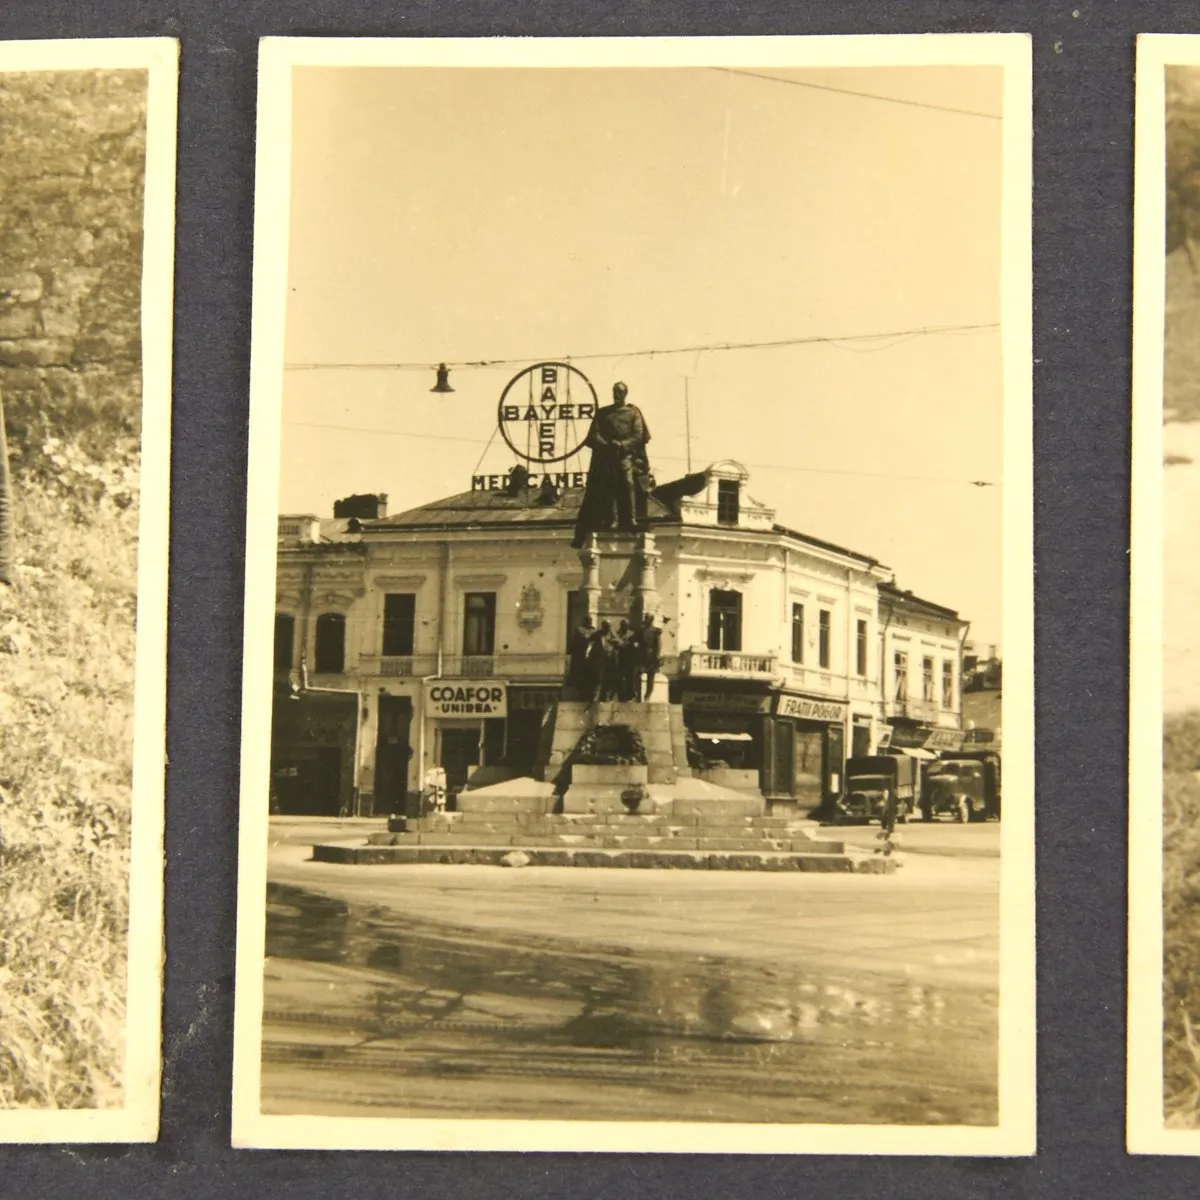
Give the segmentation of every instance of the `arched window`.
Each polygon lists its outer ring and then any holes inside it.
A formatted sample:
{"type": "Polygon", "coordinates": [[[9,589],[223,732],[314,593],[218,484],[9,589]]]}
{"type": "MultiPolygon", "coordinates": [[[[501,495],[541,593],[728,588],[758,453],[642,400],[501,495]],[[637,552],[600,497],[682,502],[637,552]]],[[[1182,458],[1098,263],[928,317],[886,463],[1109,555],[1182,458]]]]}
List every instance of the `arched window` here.
{"type": "Polygon", "coordinates": [[[324,613],[317,617],[316,626],[315,657],[315,672],[319,674],[340,674],[344,672],[345,654],[345,615],[334,613],[324,613]]]}

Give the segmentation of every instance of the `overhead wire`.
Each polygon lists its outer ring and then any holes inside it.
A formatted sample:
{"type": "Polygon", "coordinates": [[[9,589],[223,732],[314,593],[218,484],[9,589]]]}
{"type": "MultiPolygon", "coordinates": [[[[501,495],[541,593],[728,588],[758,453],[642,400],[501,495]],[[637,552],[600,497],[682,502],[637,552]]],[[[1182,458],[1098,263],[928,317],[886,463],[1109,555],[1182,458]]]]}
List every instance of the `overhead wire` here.
{"type": "MultiPolygon", "coordinates": [[[[789,471],[800,473],[849,476],[913,482],[940,483],[979,487],[1000,487],[996,482],[945,477],[923,476],[815,467],[793,464],[746,463],[755,469],[789,471]]],[[[472,474],[476,474],[494,440],[495,430],[485,443],[484,439],[422,433],[400,430],[293,420],[284,420],[285,425],[416,439],[443,441],[482,445],[484,449],[472,474]]],[[[687,462],[683,456],[656,453],[655,461],[687,462]]]]}
{"type": "Polygon", "coordinates": [[[1002,115],[948,105],[850,89],[806,80],[792,79],[741,68],[713,67],[709,69],[731,75],[740,76],[870,100],[996,121],[1002,121],[1002,115]]]}
{"type": "MultiPolygon", "coordinates": [[[[759,349],[774,349],[805,345],[827,345],[837,349],[852,349],[850,345],[843,346],[838,344],[958,334],[999,329],[999,322],[973,323],[921,326],[895,330],[835,335],[808,335],[791,338],[739,342],[729,341],[677,347],[646,348],[620,352],[594,352],[543,357],[497,358],[475,360],[445,361],[443,365],[453,369],[482,368],[523,364],[538,361],[574,362],[605,359],[616,359],[759,349]]],[[[290,371],[343,370],[431,370],[429,361],[400,361],[396,362],[296,362],[284,364],[284,369],[290,371]]]]}

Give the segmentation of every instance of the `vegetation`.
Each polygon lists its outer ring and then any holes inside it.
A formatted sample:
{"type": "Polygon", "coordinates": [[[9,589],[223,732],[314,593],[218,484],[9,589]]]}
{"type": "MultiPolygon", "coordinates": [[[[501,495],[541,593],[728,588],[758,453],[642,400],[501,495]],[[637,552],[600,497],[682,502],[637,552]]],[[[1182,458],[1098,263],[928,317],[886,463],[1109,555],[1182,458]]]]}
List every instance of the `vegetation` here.
{"type": "Polygon", "coordinates": [[[1164,740],[1164,984],[1164,1104],[1167,1123],[1173,1127],[1200,1128],[1200,775],[1200,713],[1166,720],[1164,740]]]}
{"type": "Polygon", "coordinates": [[[0,588],[0,1107],[102,1107],[121,1104],[126,977],[133,703],[138,463],[136,439],[121,423],[109,424],[106,436],[59,440],[44,428],[40,436],[29,436],[42,422],[34,412],[9,413],[26,434],[11,445],[16,549],[15,585],[0,588]]]}

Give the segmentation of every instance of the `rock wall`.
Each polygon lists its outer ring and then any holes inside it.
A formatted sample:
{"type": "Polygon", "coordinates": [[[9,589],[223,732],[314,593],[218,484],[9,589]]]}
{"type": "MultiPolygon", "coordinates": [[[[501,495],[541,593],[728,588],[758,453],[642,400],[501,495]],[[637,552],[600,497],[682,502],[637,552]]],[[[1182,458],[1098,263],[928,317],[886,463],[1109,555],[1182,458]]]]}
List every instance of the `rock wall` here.
{"type": "Polygon", "coordinates": [[[70,438],[88,455],[101,460],[139,434],[141,395],[140,310],[147,73],[143,71],[67,71],[0,74],[0,384],[13,472],[37,474],[44,465],[42,447],[47,437],[70,438]]]}

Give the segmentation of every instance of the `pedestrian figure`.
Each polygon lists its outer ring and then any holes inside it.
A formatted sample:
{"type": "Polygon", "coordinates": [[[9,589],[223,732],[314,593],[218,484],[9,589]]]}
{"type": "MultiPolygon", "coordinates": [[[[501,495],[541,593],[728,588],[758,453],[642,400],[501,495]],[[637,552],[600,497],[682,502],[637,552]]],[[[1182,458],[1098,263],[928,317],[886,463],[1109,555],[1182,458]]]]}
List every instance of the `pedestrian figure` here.
{"type": "Polygon", "coordinates": [[[602,681],[600,698],[605,701],[619,700],[621,683],[620,674],[620,642],[608,622],[604,622],[601,627],[605,631],[602,643],[603,653],[602,681]]]}
{"type": "Polygon", "coordinates": [[[632,701],[638,691],[638,679],[640,663],[640,653],[639,640],[627,621],[621,620],[616,637],[619,681],[618,697],[622,702],[632,701]]]}
{"type": "Polygon", "coordinates": [[[603,700],[607,698],[605,692],[607,681],[610,671],[608,667],[609,645],[611,638],[611,625],[606,621],[602,621],[589,640],[587,660],[588,670],[588,700],[603,700]]]}
{"type": "Polygon", "coordinates": [[[653,614],[647,612],[643,619],[643,624],[637,639],[640,653],[638,698],[650,702],[656,677],[661,665],[661,630],[655,623],[653,614]],[[640,685],[640,677],[643,672],[645,677],[644,690],[640,685]]]}
{"type": "Polygon", "coordinates": [[[590,672],[588,661],[591,640],[596,631],[592,618],[589,613],[571,632],[569,643],[567,676],[566,681],[567,698],[589,700],[593,698],[590,672]]]}

